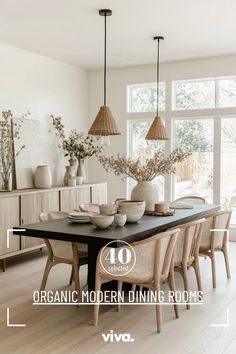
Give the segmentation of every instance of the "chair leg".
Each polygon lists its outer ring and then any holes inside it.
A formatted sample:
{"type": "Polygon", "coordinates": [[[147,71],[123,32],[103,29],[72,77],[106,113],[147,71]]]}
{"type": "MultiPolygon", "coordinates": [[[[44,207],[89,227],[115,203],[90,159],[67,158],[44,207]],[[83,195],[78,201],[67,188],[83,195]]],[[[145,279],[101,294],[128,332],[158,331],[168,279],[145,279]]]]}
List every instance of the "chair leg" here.
{"type": "Polygon", "coordinates": [[[78,302],[80,302],[80,288],[79,271],[79,265],[78,250],[76,244],[74,244],[72,245],[73,251],[73,270],[75,285],[75,289],[77,293],[78,302]]]}
{"type": "Polygon", "coordinates": [[[215,257],[215,253],[213,250],[210,254],[211,263],[212,271],[212,282],[213,288],[216,288],[216,266],[215,257]]]}
{"type": "Polygon", "coordinates": [[[70,274],[69,286],[70,285],[71,285],[74,278],[74,268],[72,264],[71,276],[70,274]]]}
{"type": "MultiPolygon", "coordinates": [[[[117,290],[118,294],[121,293],[122,289],[123,282],[122,281],[118,281],[118,285],[117,290]]],[[[117,306],[117,311],[119,312],[121,308],[121,306],[119,303],[117,306]]]]}
{"type": "Polygon", "coordinates": [[[5,272],[6,268],[6,259],[2,259],[1,262],[2,267],[2,271],[5,272]]]}
{"type": "MultiPolygon", "coordinates": [[[[158,304],[154,307],[156,307],[156,319],[157,333],[161,333],[162,329],[162,313],[161,304],[158,304]]],[[[156,289],[157,292],[160,292],[160,287],[159,285],[156,289]]]]}
{"type": "Polygon", "coordinates": [[[227,277],[229,279],[231,278],[230,269],[229,261],[228,252],[228,251],[226,247],[222,249],[224,257],[226,269],[227,277]]]}
{"type": "MultiPolygon", "coordinates": [[[[188,272],[187,267],[183,267],[182,272],[183,280],[184,284],[184,288],[187,293],[189,294],[189,287],[188,276],[188,272]]],[[[190,309],[190,305],[187,303],[186,306],[187,309],[190,309]]],[[[189,302],[189,298],[188,301],[186,301],[189,302]]]]}
{"type": "Polygon", "coordinates": [[[46,285],[49,273],[53,265],[53,264],[52,260],[48,257],[45,268],[42,281],[41,283],[40,290],[41,291],[45,290],[46,285]]]}
{"type": "Polygon", "coordinates": [[[194,265],[193,265],[196,277],[198,288],[199,293],[201,290],[202,292],[201,276],[200,272],[199,261],[197,257],[194,262],[194,265]]]}
{"type": "Polygon", "coordinates": [[[174,309],[176,318],[179,318],[179,310],[178,306],[176,302],[176,291],[175,282],[174,273],[172,272],[170,272],[168,280],[169,287],[172,292],[174,293],[174,296],[173,296],[175,304],[174,305],[174,309]]]}
{"type": "Polygon", "coordinates": [[[94,326],[97,326],[98,322],[99,310],[100,304],[99,306],[100,295],[101,283],[100,279],[96,274],[95,289],[95,293],[97,297],[96,305],[95,303],[94,308],[94,326]]]}

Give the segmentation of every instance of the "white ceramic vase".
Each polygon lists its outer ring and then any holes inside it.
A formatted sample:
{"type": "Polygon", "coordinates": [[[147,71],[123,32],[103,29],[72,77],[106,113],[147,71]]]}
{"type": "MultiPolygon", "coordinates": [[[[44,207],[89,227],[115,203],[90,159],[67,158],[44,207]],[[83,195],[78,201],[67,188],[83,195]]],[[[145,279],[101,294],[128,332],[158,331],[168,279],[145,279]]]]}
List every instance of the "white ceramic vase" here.
{"type": "Polygon", "coordinates": [[[73,177],[73,166],[69,165],[67,166],[65,166],[66,171],[64,177],[64,184],[67,185],[68,185],[68,182],[69,178],[73,177]]]}
{"type": "Polygon", "coordinates": [[[137,185],[133,187],[132,191],[131,192],[131,200],[141,200],[145,201],[146,205],[145,207],[145,211],[154,211],[154,204],[158,202],[159,198],[158,186],[151,181],[139,181],[141,182],[137,182],[137,185]]]}
{"type": "Polygon", "coordinates": [[[42,166],[37,166],[34,180],[36,189],[37,188],[51,188],[52,184],[52,177],[50,167],[47,165],[40,165],[42,166]]]}
{"type": "Polygon", "coordinates": [[[78,160],[75,158],[70,158],[69,163],[71,167],[71,174],[73,177],[76,176],[78,167],[78,160]]]}
{"type": "Polygon", "coordinates": [[[83,177],[83,183],[86,183],[87,181],[87,179],[85,167],[84,159],[79,159],[78,161],[78,165],[77,176],[83,177]]]}

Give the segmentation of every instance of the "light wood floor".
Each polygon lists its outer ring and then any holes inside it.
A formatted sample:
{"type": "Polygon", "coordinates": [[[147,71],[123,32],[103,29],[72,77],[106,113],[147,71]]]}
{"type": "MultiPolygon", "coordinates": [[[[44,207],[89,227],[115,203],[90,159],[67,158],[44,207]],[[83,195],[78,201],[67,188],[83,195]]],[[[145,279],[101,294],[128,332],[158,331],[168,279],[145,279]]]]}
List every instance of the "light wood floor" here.
{"type": "MultiPolygon", "coordinates": [[[[82,306],[78,308],[74,306],[32,306],[32,294],[34,290],[38,291],[46,259],[44,254],[37,252],[18,259],[8,263],[6,273],[0,273],[0,354],[6,354],[17,353],[21,354],[38,353],[52,354],[85,353],[113,354],[122,353],[193,354],[216,354],[220,353],[229,354],[236,354],[236,243],[230,243],[230,256],[232,280],[227,280],[224,267],[223,257],[219,254],[217,258],[217,288],[213,290],[211,284],[211,274],[209,260],[201,259],[201,267],[204,295],[204,306],[192,306],[189,311],[182,305],[180,309],[180,318],[175,320],[173,306],[163,306],[163,330],[162,334],[156,334],[154,306],[123,306],[118,314],[113,306],[102,306],[100,315],[98,328],[92,326],[93,312],[92,306],[82,306]],[[100,333],[108,333],[112,328],[115,333],[130,333],[134,339],[134,343],[105,343],[100,333]],[[6,307],[10,309],[10,323],[24,323],[27,327],[7,327],[6,320],[6,307]],[[229,309],[229,327],[210,327],[211,324],[226,323],[227,309],[229,309]]],[[[66,265],[61,265],[54,268],[50,274],[47,286],[47,290],[69,289],[68,284],[70,272],[70,267],[66,265]]],[[[191,289],[196,289],[194,274],[191,269],[190,279],[191,289]]],[[[182,289],[181,277],[177,275],[177,288],[182,289]]],[[[85,282],[85,269],[81,272],[82,282],[85,282]]]]}

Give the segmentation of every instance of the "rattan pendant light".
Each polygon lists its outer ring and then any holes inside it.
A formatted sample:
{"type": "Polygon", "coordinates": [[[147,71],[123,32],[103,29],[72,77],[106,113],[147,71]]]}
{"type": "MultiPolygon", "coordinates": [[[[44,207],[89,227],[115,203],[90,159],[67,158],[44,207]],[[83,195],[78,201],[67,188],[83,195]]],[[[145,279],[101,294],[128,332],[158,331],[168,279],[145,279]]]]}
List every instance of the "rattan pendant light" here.
{"type": "Polygon", "coordinates": [[[156,76],[157,84],[157,105],[156,116],[149,129],[147,134],[145,138],[147,140],[169,140],[166,130],[162,121],[159,115],[159,44],[160,40],[164,40],[164,37],[160,36],[157,36],[153,37],[153,40],[157,40],[157,78],[156,76]]]}
{"type": "Polygon", "coordinates": [[[107,25],[106,24],[107,16],[111,16],[112,15],[112,11],[108,9],[103,9],[99,10],[99,16],[104,16],[105,33],[104,42],[104,105],[100,107],[100,109],[88,133],[92,135],[101,136],[119,135],[121,134],[118,128],[115,120],[109,108],[106,104],[106,51],[107,33],[106,29],[107,25]]]}

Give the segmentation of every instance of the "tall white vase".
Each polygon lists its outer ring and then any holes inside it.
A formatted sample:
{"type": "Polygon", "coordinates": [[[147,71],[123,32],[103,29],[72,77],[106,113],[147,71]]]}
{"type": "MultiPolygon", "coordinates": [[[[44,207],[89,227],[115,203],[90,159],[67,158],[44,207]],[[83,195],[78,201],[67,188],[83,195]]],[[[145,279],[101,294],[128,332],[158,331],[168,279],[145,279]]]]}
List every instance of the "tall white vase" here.
{"type": "Polygon", "coordinates": [[[35,174],[35,178],[34,180],[36,189],[37,188],[51,188],[52,184],[52,177],[50,167],[47,165],[40,165],[42,166],[37,166],[35,174]]]}
{"type": "Polygon", "coordinates": [[[159,195],[158,186],[151,181],[139,181],[141,182],[137,182],[136,186],[134,186],[131,192],[131,200],[141,200],[146,202],[145,212],[146,211],[154,211],[154,204],[158,202],[159,198],[159,195]]]}
{"type": "Polygon", "coordinates": [[[86,183],[87,182],[87,178],[86,174],[85,165],[84,159],[79,159],[78,161],[78,165],[77,176],[82,177],[83,177],[83,183],[86,183]]]}

